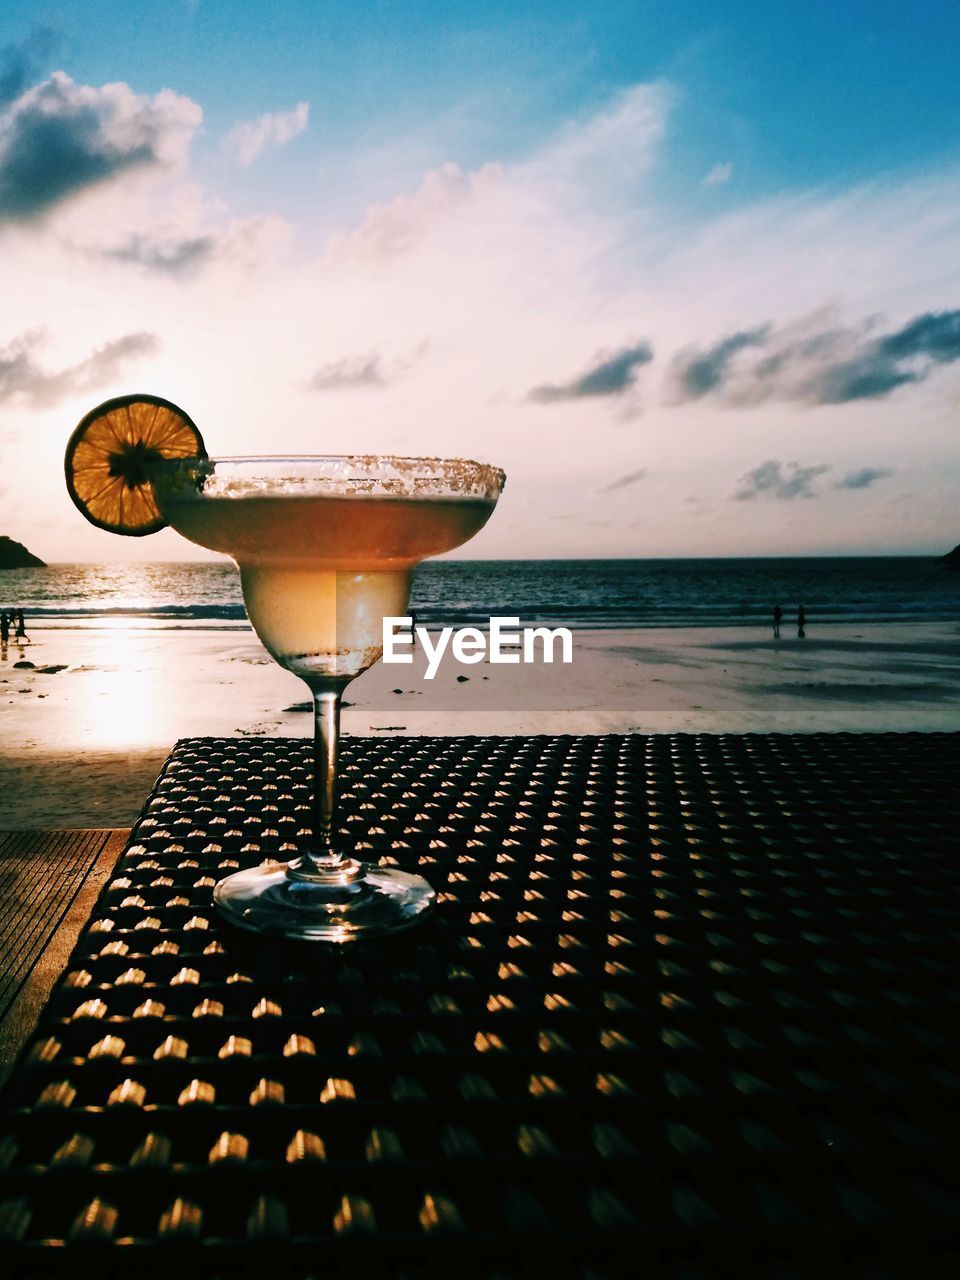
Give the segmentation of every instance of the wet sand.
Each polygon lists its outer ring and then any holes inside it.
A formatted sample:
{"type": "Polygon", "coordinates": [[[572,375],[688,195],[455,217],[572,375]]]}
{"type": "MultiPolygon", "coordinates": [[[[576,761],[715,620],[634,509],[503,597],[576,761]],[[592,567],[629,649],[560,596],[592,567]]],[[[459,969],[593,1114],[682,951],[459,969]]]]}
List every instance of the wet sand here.
{"type": "MultiPolygon", "coordinates": [[[[951,623],[823,625],[799,641],[793,632],[774,642],[768,632],[731,628],[577,632],[572,665],[472,665],[445,659],[435,681],[424,681],[422,651],[412,666],[377,665],[347,688],[344,733],[403,734],[503,734],[641,732],[766,732],[960,730],[960,626],[951,623]]],[[[182,736],[282,735],[309,736],[312,730],[306,687],[277,666],[248,631],[101,628],[37,631],[23,651],[10,644],[0,665],[0,829],[127,825],[135,818],[171,746],[182,736]]]]}

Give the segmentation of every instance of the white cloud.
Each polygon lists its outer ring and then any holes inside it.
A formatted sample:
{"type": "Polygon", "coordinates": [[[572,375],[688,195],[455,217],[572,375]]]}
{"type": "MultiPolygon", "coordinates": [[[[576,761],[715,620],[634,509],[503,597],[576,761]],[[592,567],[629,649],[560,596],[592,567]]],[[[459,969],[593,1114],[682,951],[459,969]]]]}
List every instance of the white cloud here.
{"type": "Polygon", "coordinates": [[[91,256],[136,265],[148,271],[186,280],[216,263],[228,263],[240,268],[253,269],[286,246],[291,228],[282,219],[265,215],[256,215],[248,218],[234,219],[224,224],[204,219],[179,222],[169,218],[158,221],[145,217],[124,231],[117,227],[106,237],[81,239],[75,246],[91,256]]]}
{"type": "Polygon", "coordinates": [[[250,166],[263,152],[278,149],[306,130],[309,117],[309,104],[301,101],[294,109],[285,113],[266,113],[251,121],[241,123],[227,134],[223,142],[224,149],[243,166],[250,166]]]}
{"type": "MultiPolygon", "coordinates": [[[[492,161],[471,172],[448,162],[427,173],[413,191],[405,192],[368,210],[358,227],[334,237],[331,247],[333,256],[370,257],[380,261],[409,251],[424,241],[480,234],[485,251],[498,248],[510,253],[538,238],[552,250],[552,234],[559,230],[569,248],[581,225],[592,237],[603,221],[602,239],[594,242],[594,250],[610,237],[609,214],[632,199],[653,165],[664,134],[673,95],[666,85],[639,85],[618,94],[597,113],[565,123],[543,146],[523,160],[508,164],[492,161]]],[[[479,242],[470,256],[480,251],[479,242]]]]}
{"type": "Polygon", "coordinates": [[[601,494],[608,494],[634,485],[647,477],[647,468],[639,468],[618,477],[598,488],[597,492],[601,494]]]}
{"type": "Polygon", "coordinates": [[[723,185],[727,183],[731,179],[733,172],[733,164],[729,162],[716,164],[710,169],[701,181],[701,186],[708,187],[723,185]]]}
{"type": "Polygon", "coordinates": [[[37,363],[34,350],[42,343],[43,335],[40,331],[30,331],[19,336],[0,351],[0,401],[17,400],[37,409],[55,405],[71,396],[91,392],[108,384],[126,370],[128,363],[140,357],[155,353],[159,345],[156,335],[144,332],[135,332],[110,340],[72,366],[52,372],[37,363]]]}
{"type": "Polygon", "coordinates": [[[421,183],[413,192],[400,194],[386,203],[374,207],[367,212],[359,226],[346,233],[335,235],[329,248],[333,259],[355,260],[370,259],[385,261],[415,248],[425,236],[437,232],[444,223],[501,183],[503,175],[502,166],[490,164],[472,173],[465,173],[456,164],[448,163],[425,175],[421,183]]]}
{"type": "Polygon", "coordinates": [[[633,190],[637,180],[648,172],[656,157],[665,134],[668,115],[674,95],[665,84],[641,84],[620,92],[608,104],[591,116],[570,122],[535,156],[518,168],[521,175],[545,182],[553,188],[564,187],[575,190],[578,199],[588,196],[593,200],[603,200],[606,191],[621,192],[633,190]]]}
{"type": "Polygon", "coordinates": [[[85,190],[108,183],[128,171],[176,166],[185,159],[191,139],[202,119],[202,109],[191,100],[166,89],[155,95],[137,95],[124,83],[107,84],[99,88],[79,85],[59,70],[48,79],[23,93],[0,113],[0,219],[30,222],[85,190]]]}
{"type": "Polygon", "coordinates": [[[770,323],[724,336],[707,348],[689,348],[677,354],[670,365],[668,402],[675,404],[710,396],[720,403],[743,408],[783,399],[813,406],[883,398],[898,390],[916,386],[944,366],[960,360],[960,309],[926,312],[912,317],[892,330],[881,327],[878,315],[866,316],[853,325],[843,324],[825,307],[778,330],[770,323]]]}
{"type": "Polygon", "coordinates": [[[326,363],[316,370],[310,382],[310,390],[327,391],[352,390],[362,388],[381,388],[386,385],[380,356],[375,352],[368,355],[351,358],[347,357],[326,363]]]}
{"type": "Polygon", "coordinates": [[[849,472],[834,483],[836,488],[851,490],[858,490],[870,488],[876,481],[892,477],[896,472],[887,467],[866,466],[849,472]]]}
{"type": "Polygon", "coordinates": [[[732,494],[733,500],[746,501],[763,496],[783,501],[817,496],[815,481],[831,469],[825,464],[802,465],[796,462],[783,463],[777,460],[769,460],[749,470],[740,477],[732,494]]]}

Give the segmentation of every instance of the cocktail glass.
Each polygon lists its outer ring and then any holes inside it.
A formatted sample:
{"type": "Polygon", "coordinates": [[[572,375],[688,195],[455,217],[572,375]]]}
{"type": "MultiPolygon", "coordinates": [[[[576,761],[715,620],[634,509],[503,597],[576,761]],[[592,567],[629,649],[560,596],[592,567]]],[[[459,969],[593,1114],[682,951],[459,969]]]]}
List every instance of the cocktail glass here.
{"type": "Polygon", "coordinates": [[[245,929],[293,938],[340,942],[377,936],[405,928],[424,918],[435,905],[435,892],[421,876],[360,860],[340,844],[336,828],[339,715],[344,686],[382,656],[382,618],[405,615],[414,567],[423,559],[454,549],[479,531],[492,513],[506,478],[500,469],[470,461],[372,456],[180,459],[157,463],[150,478],[165,521],[190,541],[232,557],[238,563],[246,609],[254,629],[275,660],[307,682],[315,706],[315,764],[312,847],[285,866],[266,865],[234,873],[215,886],[214,901],[226,918],[245,929]]]}

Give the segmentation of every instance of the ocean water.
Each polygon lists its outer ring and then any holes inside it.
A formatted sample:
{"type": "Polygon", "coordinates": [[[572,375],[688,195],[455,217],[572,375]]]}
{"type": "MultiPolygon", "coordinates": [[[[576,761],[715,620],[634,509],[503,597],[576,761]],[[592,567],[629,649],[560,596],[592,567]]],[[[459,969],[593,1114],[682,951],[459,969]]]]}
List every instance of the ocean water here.
{"type": "MultiPolygon", "coordinates": [[[[784,608],[786,625],[801,601],[811,622],[872,621],[960,621],[960,573],[941,569],[935,559],[923,557],[848,557],[840,558],[509,561],[432,561],[417,569],[411,606],[418,622],[428,625],[484,624],[491,615],[517,616],[524,622],[583,628],[767,625],[776,601],[784,608]]],[[[246,626],[237,572],[231,563],[70,564],[0,572],[0,608],[23,607],[29,627],[118,625],[237,628],[246,626]]]]}

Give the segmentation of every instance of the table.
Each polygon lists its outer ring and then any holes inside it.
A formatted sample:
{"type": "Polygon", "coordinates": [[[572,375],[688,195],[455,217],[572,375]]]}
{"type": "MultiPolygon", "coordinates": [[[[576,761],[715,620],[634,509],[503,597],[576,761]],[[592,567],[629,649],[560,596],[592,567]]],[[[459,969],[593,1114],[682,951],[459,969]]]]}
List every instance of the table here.
{"type": "Polygon", "coordinates": [[[348,739],[343,743],[343,828],[359,848],[425,874],[441,892],[437,914],[417,931],[354,949],[266,942],[222,928],[210,903],[214,882],[237,866],[291,856],[309,836],[309,743],[287,739],[188,739],[177,744],[4,1094],[0,1228],[6,1255],[24,1275],[62,1274],[84,1260],[103,1274],[262,1275],[506,1278],[546,1275],[591,1280],[644,1275],[806,1277],[829,1267],[843,1276],[955,1275],[958,1264],[960,828],[960,733],[348,739]]]}

